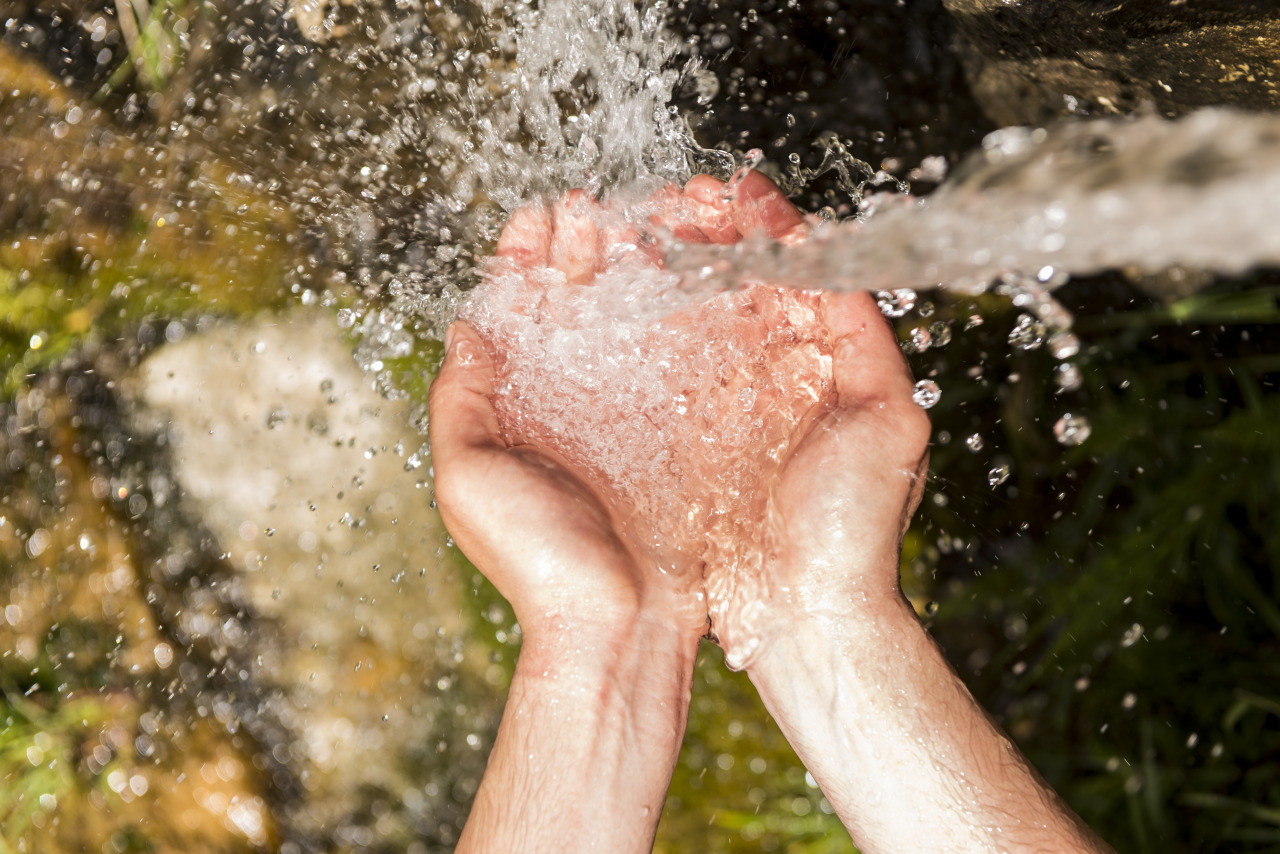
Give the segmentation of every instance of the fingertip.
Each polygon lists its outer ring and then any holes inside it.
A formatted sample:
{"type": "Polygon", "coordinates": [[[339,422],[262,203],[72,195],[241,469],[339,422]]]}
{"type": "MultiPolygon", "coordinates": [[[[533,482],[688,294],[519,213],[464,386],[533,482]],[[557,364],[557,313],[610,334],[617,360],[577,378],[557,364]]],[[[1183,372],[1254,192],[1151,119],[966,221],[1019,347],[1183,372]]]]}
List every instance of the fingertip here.
{"type": "Polygon", "coordinates": [[[553,229],[550,254],[552,265],[564,273],[569,282],[584,283],[597,272],[600,258],[599,244],[600,232],[596,220],[600,213],[600,204],[581,189],[568,191],[553,207],[553,229]]]}
{"type": "Polygon", "coordinates": [[[746,173],[738,186],[733,205],[733,219],[737,229],[745,235],[755,231],[764,231],[769,238],[780,238],[798,230],[804,231],[804,218],[776,184],[762,173],[753,170],[746,173]]]}
{"type": "Polygon", "coordinates": [[[720,207],[725,206],[722,194],[724,183],[708,174],[701,174],[693,177],[685,184],[684,194],[691,199],[700,203],[720,207]]]}
{"type": "Polygon", "coordinates": [[[519,208],[511,214],[499,238],[494,254],[498,257],[509,258],[523,265],[545,266],[548,262],[552,230],[550,218],[544,205],[540,202],[533,202],[519,208]]]}

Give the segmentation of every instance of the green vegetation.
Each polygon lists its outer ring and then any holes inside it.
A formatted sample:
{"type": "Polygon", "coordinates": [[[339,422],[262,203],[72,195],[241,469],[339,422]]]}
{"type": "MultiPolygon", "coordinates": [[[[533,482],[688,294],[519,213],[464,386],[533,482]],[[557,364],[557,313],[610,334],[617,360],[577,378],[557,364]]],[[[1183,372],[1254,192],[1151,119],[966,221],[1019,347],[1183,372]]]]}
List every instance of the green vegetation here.
{"type": "Polygon", "coordinates": [[[1051,358],[1042,351],[1006,358],[999,338],[1013,325],[1010,311],[954,343],[944,358],[954,366],[976,364],[983,350],[990,390],[966,395],[962,378],[952,375],[936,414],[936,427],[954,437],[934,453],[935,490],[927,500],[909,576],[922,576],[941,605],[933,626],[964,677],[1066,799],[1120,851],[1280,851],[1280,553],[1274,487],[1280,474],[1280,399],[1274,392],[1280,360],[1276,275],[1262,272],[1243,282],[1225,283],[1166,307],[1151,304],[1114,275],[1071,285],[1059,294],[1076,310],[1083,343],[1081,392],[1054,394],[1051,358]],[[1053,444],[1051,424],[1065,410],[1087,415],[1093,434],[1082,446],[1065,448],[1053,444]],[[998,456],[1011,463],[1012,479],[995,490],[986,484],[986,467],[998,456]],[[978,455],[966,450],[962,439],[977,431],[987,442],[978,455]]]}

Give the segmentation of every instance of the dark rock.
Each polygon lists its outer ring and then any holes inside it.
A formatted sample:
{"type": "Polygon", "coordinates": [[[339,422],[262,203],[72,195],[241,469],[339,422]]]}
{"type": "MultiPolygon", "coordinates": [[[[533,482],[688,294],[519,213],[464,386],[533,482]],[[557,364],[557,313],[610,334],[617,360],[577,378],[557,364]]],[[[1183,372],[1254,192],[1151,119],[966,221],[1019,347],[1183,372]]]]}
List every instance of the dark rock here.
{"type": "Polygon", "coordinates": [[[1148,105],[1170,118],[1204,106],[1227,105],[1260,112],[1280,108],[1280,23],[1274,3],[1261,0],[1123,0],[1083,0],[1071,4],[1043,0],[944,0],[957,33],[956,48],[974,96],[990,120],[999,125],[1042,125],[1064,115],[1129,114],[1148,105]]]}

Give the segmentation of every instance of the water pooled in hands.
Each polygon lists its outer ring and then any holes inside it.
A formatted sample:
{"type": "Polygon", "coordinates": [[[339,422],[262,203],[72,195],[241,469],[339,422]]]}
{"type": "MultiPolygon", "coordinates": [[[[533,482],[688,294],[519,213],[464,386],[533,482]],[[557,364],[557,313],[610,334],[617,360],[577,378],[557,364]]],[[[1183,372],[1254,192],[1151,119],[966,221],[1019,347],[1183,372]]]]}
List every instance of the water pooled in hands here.
{"type": "MultiPolygon", "coordinates": [[[[617,254],[591,283],[572,282],[553,266],[526,267],[499,258],[490,264],[483,282],[463,307],[460,315],[486,338],[497,357],[494,403],[507,440],[549,449],[582,477],[601,486],[611,510],[629,538],[664,571],[683,578],[693,591],[704,585],[719,639],[748,646],[756,628],[745,621],[755,612],[740,606],[766,598],[762,545],[769,483],[785,460],[798,427],[821,411],[832,395],[831,335],[823,322],[818,294],[756,286],[731,292],[695,293],[640,254],[617,254]]],[[[624,212],[592,208],[599,230],[624,231],[624,212]]],[[[630,216],[643,222],[646,208],[641,204],[630,216]]]]}

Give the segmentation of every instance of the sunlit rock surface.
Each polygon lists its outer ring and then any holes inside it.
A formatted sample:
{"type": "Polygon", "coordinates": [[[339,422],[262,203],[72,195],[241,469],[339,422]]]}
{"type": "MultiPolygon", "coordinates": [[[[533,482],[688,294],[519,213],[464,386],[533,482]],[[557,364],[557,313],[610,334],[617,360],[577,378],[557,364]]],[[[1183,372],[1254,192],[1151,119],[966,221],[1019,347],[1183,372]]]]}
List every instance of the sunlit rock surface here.
{"type": "MultiPolygon", "coordinates": [[[[447,689],[481,664],[476,644],[464,653],[460,639],[466,632],[459,580],[439,551],[444,535],[433,510],[425,470],[406,471],[406,458],[422,442],[409,423],[408,406],[381,399],[341,347],[333,346],[337,330],[330,315],[301,313],[192,336],[155,352],[132,381],[140,404],[139,421],[169,434],[176,479],[240,575],[252,610],[278,631],[255,633],[261,676],[280,692],[275,713],[295,739],[288,752],[306,790],[291,819],[297,833],[344,847],[397,836],[449,841],[450,787],[469,770],[466,754],[448,770],[431,758],[451,739],[457,694],[447,689]]],[[[467,713],[474,732],[487,730],[487,718],[467,713]]]]}

